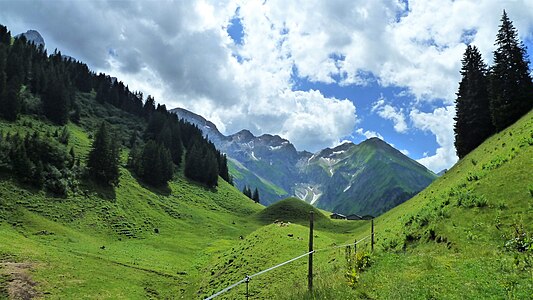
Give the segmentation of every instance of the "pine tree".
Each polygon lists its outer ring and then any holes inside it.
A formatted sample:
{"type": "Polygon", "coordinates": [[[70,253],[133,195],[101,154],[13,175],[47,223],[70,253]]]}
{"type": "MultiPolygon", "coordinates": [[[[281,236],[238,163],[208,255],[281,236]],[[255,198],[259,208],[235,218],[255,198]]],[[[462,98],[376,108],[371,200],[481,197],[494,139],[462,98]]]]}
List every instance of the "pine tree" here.
{"type": "Polygon", "coordinates": [[[173,165],[169,150],[161,144],[151,140],[144,146],[140,160],[141,165],[139,170],[141,171],[140,175],[144,182],[156,186],[160,186],[165,184],[173,177],[173,165]]]}
{"type": "Polygon", "coordinates": [[[10,45],[11,41],[11,35],[6,26],[0,25],[0,44],[7,45],[5,46],[10,45]]]}
{"type": "MultiPolygon", "coordinates": [[[[5,68],[7,56],[7,46],[4,45],[0,43],[0,115],[2,116],[6,114],[7,114],[6,104],[7,92],[7,75],[5,72],[5,68]]],[[[0,40],[1,38],[1,32],[2,26],[0,26],[0,40]]]]}
{"type": "Polygon", "coordinates": [[[21,110],[22,102],[21,104],[20,93],[21,83],[18,77],[15,76],[9,79],[7,83],[7,89],[4,96],[3,100],[2,107],[0,111],[5,119],[12,121],[16,120],[21,110]]]}
{"type": "Polygon", "coordinates": [[[490,104],[492,121],[497,131],[500,131],[512,124],[533,107],[533,85],[532,80],[529,74],[529,62],[525,46],[519,41],[517,31],[508,17],[504,10],[495,44],[497,48],[494,53],[494,64],[491,69],[490,84],[490,104]]]}
{"type": "Polygon", "coordinates": [[[59,125],[63,125],[67,123],[68,119],[68,103],[69,103],[67,87],[65,85],[64,79],[58,75],[53,70],[49,75],[49,79],[47,83],[47,87],[41,97],[43,105],[45,116],[53,122],[59,125]]]}
{"type": "Polygon", "coordinates": [[[460,83],[456,101],[455,134],[455,146],[458,157],[462,158],[479,145],[489,136],[494,132],[490,115],[488,92],[487,70],[480,53],[476,47],[468,45],[463,57],[461,73],[462,79],[460,83]]]}
{"type": "Polygon", "coordinates": [[[252,199],[252,193],[250,188],[246,185],[245,185],[243,189],[243,194],[249,198],[252,199]]]}
{"type": "Polygon", "coordinates": [[[97,132],[88,158],[87,167],[90,176],[97,181],[104,184],[117,185],[119,181],[119,170],[118,166],[119,162],[119,152],[118,145],[112,141],[109,131],[105,122],[102,122],[97,132]]]}
{"type": "Polygon", "coordinates": [[[213,187],[217,186],[218,180],[219,169],[218,168],[218,162],[213,151],[206,151],[205,158],[204,157],[205,169],[205,178],[204,183],[208,185],[209,187],[213,187]]]}
{"type": "Polygon", "coordinates": [[[252,201],[253,199],[255,203],[259,203],[260,199],[259,196],[259,192],[257,188],[257,186],[254,191],[252,197],[252,201]]]}
{"type": "Polygon", "coordinates": [[[219,175],[227,182],[231,184],[231,180],[232,181],[229,174],[229,170],[227,164],[227,156],[224,154],[222,154],[218,153],[218,155],[219,175]]]}

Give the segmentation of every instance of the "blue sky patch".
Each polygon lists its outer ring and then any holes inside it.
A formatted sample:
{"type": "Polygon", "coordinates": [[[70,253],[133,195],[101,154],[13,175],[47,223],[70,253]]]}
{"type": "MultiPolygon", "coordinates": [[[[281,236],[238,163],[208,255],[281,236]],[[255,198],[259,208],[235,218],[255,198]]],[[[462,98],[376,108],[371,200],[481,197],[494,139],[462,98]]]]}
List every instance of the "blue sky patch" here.
{"type": "Polygon", "coordinates": [[[242,45],[244,41],[243,42],[244,34],[244,29],[239,15],[240,9],[241,8],[237,8],[235,12],[235,16],[230,20],[230,23],[227,29],[227,31],[229,35],[232,39],[236,45],[242,45]]]}

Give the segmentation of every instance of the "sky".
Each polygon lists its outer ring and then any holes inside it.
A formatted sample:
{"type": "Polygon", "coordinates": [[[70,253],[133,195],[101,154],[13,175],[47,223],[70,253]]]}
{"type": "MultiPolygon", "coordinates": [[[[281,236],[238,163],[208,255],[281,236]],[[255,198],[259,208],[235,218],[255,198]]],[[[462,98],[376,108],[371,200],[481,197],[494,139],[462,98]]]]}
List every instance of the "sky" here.
{"type": "Polygon", "coordinates": [[[491,65],[495,39],[503,9],[507,11],[530,55],[533,50],[533,0],[371,0],[328,0],[320,1],[298,0],[155,1],[45,0],[1,0],[0,22],[15,34],[34,28],[43,36],[49,53],[55,49],[84,62],[93,70],[115,76],[133,89],[152,96],[168,108],[182,107],[199,114],[215,123],[221,132],[228,135],[247,128],[256,135],[267,133],[277,134],[290,140],[298,150],[316,151],[348,141],[358,143],[375,135],[435,172],[451,167],[457,160],[453,143],[454,102],[460,76],[461,58],[467,44],[471,43],[479,48],[487,64],[491,65]]]}

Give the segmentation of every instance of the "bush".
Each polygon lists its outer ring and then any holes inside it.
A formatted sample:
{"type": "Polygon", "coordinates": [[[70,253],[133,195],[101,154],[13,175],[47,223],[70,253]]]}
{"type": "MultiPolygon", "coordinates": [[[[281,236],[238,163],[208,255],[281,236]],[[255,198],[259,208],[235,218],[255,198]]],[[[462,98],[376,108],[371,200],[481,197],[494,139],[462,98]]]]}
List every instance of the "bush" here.
{"type": "Polygon", "coordinates": [[[471,191],[465,190],[461,191],[456,194],[457,198],[457,206],[462,206],[466,208],[468,208],[479,207],[479,208],[488,206],[488,201],[484,195],[478,195],[472,192],[473,191],[471,191]]]}
{"type": "Polygon", "coordinates": [[[359,274],[371,266],[372,260],[370,254],[366,252],[361,251],[347,257],[347,270],[345,274],[345,278],[347,279],[347,283],[351,288],[355,288],[360,278],[359,274]]]}
{"type": "Polygon", "coordinates": [[[44,184],[44,188],[55,195],[63,197],[67,195],[68,187],[68,182],[66,178],[58,169],[53,166],[49,166],[45,174],[44,184]]]}

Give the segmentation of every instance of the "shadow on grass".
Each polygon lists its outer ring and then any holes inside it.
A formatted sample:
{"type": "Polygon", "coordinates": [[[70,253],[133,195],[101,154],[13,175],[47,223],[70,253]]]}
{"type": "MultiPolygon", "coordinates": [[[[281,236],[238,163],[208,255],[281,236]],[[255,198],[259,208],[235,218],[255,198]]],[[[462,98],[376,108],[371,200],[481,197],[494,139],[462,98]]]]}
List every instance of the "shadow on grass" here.
{"type": "Polygon", "coordinates": [[[100,183],[90,178],[84,178],[80,184],[81,189],[96,193],[100,198],[108,200],[116,200],[116,198],[115,187],[111,185],[108,185],[100,183]]]}
{"type": "Polygon", "coordinates": [[[154,186],[147,183],[143,181],[139,178],[135,176],[134,177],[141,186],[142,187],[150,191],[155,194],[163,196],[170,196],[171,194],[171,190],[167,182],[164,186],[154,186]]]}
{"type": "Polygon", "coordinates": [[[140,186],[150,191],[155,194],[162,196],[170,196],[172,191],[167,182],[164,186],[155,186],[145,182],[131,170],[128,169],[128,170],[133,178],[137,181],[140,186]]]}

